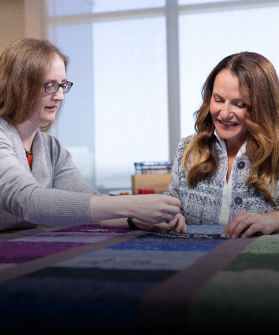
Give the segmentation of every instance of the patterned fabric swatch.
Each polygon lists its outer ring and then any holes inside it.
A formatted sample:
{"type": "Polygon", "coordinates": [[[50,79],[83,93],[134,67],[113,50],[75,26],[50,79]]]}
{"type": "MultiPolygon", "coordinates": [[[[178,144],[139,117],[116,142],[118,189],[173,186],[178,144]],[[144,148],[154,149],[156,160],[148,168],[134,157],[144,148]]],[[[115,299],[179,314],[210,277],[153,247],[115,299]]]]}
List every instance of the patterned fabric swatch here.
{"type": "MultiPolygon", "coordinates": [[[[16,318],[19,324],[32,314],[32,325],[36,328],[54,327],[65,330],[71,319],[71,330],[84,330],[94,324],[94,329],[106,329],[113,330],[117,326],[134,327],[140,323],[140,299],[143,294],[155,286],[191,264],[224,241],[220,236],[218,227],[196,227],[188,227],[190,234],[185,234],[184,238],[179,234],[169,231],[161,233],[146,233],[123,243],[108,247],[67,260],[28,275],[16,278],[0,284],[0,315],[6,315],[3,327],[10,325],[12,320],[16,318]]],[[[114,236],[128,232],[121,230],[107,230],[96,227],[73,227],[26,237],[0,243],[3,247],[0,252],[2,264],[16,264],[78,246],[114,236]]]]}

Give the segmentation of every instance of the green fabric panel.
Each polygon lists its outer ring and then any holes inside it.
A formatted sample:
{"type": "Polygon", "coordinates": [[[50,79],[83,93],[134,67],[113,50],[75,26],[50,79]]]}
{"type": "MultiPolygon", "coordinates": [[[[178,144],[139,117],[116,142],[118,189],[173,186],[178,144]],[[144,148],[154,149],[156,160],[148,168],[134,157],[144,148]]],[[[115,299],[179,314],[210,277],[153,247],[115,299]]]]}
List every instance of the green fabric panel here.
{"type": "Polygon", "coordinates": [[[220,272],[208,283],[199,291],[195,294],[190,304],[188,312],[189,317],[187,330],[196,331],[206,331],[217,328],[222,330],[239,331],[265,331],[273,329],[278,329],[279,320],[278,316],[279,310],[279,272],[270,270],[248,270],[237,272],[224,271],[220,272]]]}
{"type": "Polygon", "coordinates": [[[271,235],[264,235],[258,238],[253,242],[224,270],[229,271],[241,271],[247,269],[269,269],[279,271],[279,234],[275,234],[271,235]]]}
{"type": "Polygon", "coordinates": [[[225,270],[228,271],[239,271],[247,269],[270,269],[274,270],[279,271],[279,253],[277,254],[259,254],[243,253],[236,258],[234,262],[229,265],[225,270]]]}
{"type": "Polygon", "coordinates": [[[247,253],[260,254],[272,254],[279,253],[279,234],[274,234],[276,235],[264,235],[260,237],[259,237],[245,249],[242,253],[243,254],[247,253]]]}
{"type": "Polygon", "coordinates": [[[256,333],[273,331],[277,333],[279,324],[279,234],[271,234],[273,235],[262,236],[258,238],[252,243],[225,269],[219,272],[193,296],[188,309],[189,317],[187,324],[187,330],[195,333],[212,330],[219,332],[223,331],[238,332],[256,332],[256,333]]]}

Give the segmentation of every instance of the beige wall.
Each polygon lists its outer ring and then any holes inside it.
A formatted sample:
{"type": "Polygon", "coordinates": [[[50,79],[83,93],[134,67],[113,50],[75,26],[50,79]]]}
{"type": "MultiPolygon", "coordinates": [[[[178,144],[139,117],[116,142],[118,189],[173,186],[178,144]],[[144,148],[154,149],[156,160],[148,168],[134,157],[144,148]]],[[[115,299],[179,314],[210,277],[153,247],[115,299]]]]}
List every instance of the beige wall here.
{"type": "Polygon", "coordinates": [[[12,42],[17,39],[24,37],[25,33],[24,5],[24,0],[0,0],[0,55],[6,47],[12,42]]]}
{"type": "Polygon", "coordinates": [[[0,55],[8,45],[14,41],[20,38],[28,37],[41,38],[43,34],[42,33],[41,15],[42,5],[42,0],[0,0],[0,55]]]}

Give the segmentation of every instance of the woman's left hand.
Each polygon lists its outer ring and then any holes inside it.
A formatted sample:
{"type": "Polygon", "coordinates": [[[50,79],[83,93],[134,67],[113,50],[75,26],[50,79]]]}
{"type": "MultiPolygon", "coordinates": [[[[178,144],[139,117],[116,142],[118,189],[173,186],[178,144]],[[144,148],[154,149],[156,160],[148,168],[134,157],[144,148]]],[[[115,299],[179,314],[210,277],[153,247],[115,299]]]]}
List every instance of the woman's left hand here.
{"type": "Polygon", "coordinates": [[[274,232],[279,230],[279,211],[270,212],[265,214],[258,214],[242,210],[231,220],[221,235],[221,237],[231,238],[235,238],[239,237],[242,232],[242,238],[246,238],[256,233],[260,233],[266,235],[268,235],[274,232]]]}
{"type": "Polygon", "coordinates": [[[141,222],[137,220],[134,220],[135,223],[140,229],[150,231],[151,231],[172,230],[183,233],[187,233],[187,226],[185,221],[185,217],[181,214],[179,212],[172,221],[168,222],[164,222],[156,224],[153,224],[141,222]]]}

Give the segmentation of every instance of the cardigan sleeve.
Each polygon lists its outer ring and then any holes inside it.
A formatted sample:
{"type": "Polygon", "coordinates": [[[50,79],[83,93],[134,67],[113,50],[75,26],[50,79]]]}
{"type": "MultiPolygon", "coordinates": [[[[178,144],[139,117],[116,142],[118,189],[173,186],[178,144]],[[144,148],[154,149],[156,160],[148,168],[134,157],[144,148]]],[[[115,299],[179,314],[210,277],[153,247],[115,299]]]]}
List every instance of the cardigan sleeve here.
{"type": "MultiPolygon", "coordinates": [[[[46,187],[38,182],[33,175],[24,164],[19,160],[21,159],[18,148],[14,145],[16,141],[20,141],[20,139],[15,140],[16,136],[8,131],[10,130],[0,125],[0,220],[1,218],[1,212],[12,214],[17,218],[36,224],[59,225],[90,224],[89,211],[89,206],[91,197],[95,190],[90,191],[90,187],[83,185],[78,187],[78,191],[59,189],[46,187]],[[83,187],[83,192],[80,191],[83,187]]],[[[72,166],[70,170],[75,171],[71,176],[72,178],[78,174],[75,169],[72,166]]],[[[57,170],[57,176],[61,175],[61,168],[57,170]]]]}

